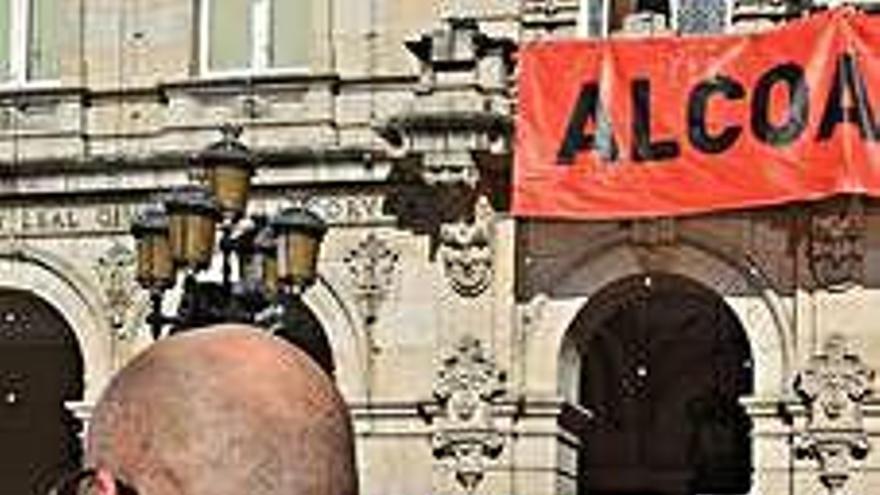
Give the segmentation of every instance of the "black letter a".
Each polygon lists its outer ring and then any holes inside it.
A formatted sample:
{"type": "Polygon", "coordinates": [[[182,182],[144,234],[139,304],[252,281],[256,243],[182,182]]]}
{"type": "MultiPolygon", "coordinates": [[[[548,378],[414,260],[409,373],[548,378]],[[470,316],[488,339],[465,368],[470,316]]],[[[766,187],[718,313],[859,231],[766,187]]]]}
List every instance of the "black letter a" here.
{"type": "Polygon", "coordinates": [[[557,156],[557,163],[564,165],[571,165],[579,152],[590,150],[596,150],[601,158],[608,161],[616,161],[618,154],[618,149],[609,120],[599,99],[599,88],[597,83],[587,83],[582,88],[575,109],[571,116],[563,142],[557,156]],[[584,127],[591,119],[596,126],[596,135],[584,134],[584,127]]]}
{"type": "Polygon", "coordinates": [[[839,58],[817,138],[821,141],[831,138],[837,125],[843,122],[850,122],[858,125],[862,139],[876,141],[880,135],[880,130],[874,120],[873,112],[865,83],[859,71],[855,60],[851,54],[845,53],[839,58]],[[844,109],[844,90],[849,92],[849,101],[851,105],[844,109]]]}

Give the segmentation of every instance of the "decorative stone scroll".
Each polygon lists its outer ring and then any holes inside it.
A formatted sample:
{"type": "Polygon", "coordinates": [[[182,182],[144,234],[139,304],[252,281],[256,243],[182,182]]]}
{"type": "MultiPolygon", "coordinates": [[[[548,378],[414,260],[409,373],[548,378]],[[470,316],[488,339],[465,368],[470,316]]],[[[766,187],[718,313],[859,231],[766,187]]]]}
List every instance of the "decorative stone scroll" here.
{"type": "Polygon", "coordinates": [[[371,233],[354,248],[350,250],[344,258],[352,282],[355,289],[355,295],[360,305],[365,322],[370,325],[376,321],[381,304],[385,301],[393,285],[399,263],[400,253],[389,246],[387,242],[379,239],[375,234],[371,233]]]}
{"type": "Polygon", "coordinates": [[[810,270],[818,286],[833,291],[843,290],[854,284],[863,283],[864,272],[866,222],[864,208],[861,198],[853,197],[823,203],[813,209],[809,218],[807,255],[810,270]]]}
{"type": "Polygon", "coordinates": [[[484,477],[487,463],[500,455],[504,445],[502,435],[494,424],[493,403],[506,393],[506,375],[485,352],[479,339],[466,335],[455,347],[452,353],[443,360],[434,385],[434,395],[441,409],[441,416],[432,439],[434,458],[449,460],[462,487],[469,492],[473,492],[484,477]]]}
{"type": "Polygon", "coordinates": [[[849,352],[845,338],[840,335],[832,335],[826,342],[823,351],[811,358],[806,368],[796,376],[795,389],[807,408],[807,423],[804,433],[799,436],[795,450],[797,457],[817,460],[820,468],[819,479],[832,495],[840,494],[850,474],[850,461],[863,459],[868,453],[870,447],[863,423],[862,404],[870,393],[874,372],[865,365],[857,355],[849,352]]]}

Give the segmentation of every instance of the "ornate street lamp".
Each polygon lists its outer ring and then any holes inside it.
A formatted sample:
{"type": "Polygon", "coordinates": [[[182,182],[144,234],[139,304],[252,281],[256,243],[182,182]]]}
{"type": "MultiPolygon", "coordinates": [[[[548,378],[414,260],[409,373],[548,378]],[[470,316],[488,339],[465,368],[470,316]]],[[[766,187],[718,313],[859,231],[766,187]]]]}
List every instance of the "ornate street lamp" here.
{"type": "Polygon", "coordinates": [[[133,220],[131,232],[136,241],[137,265],[136,280],[143,287],[150,290],[163,291],[173,286],[175,275],[169,237],[169,231],[168,218],[163,210],[156,208],[150,208],[145,210],[133,220]]]}
{"type": "Polygon", "coordinates": [[[158,338],[163,327],[170,323],[180,329],[227,321],[250,322],[276,326],[279,316],[289,316],[291,297],[297,298],[316,281],[318,252],[327,227],[318,216],[302,208],[289,208],[269,221],[265,215],[255,215],[244,222],[255,163],[248,148],[239,142],[240,128],[224,125],[222,139],[208,147],[191,161],[201,168],[202,184],[175,188],[163,197],[164,208],[149,208],[132,224],[132,233],[138,244],[138,283],[151,292],[152,312],[148,318],[154,337],[158,338]],[[161,310],[163,292],[174,285],[178,268],[185,271],[183,295],[175,316],[164,316],[161,310]],[[218,223],[223,235],[218,245],[223,255],[223,283],[197,280],[197,274],[210,268],[215,252],[218,223]],[[238,263],[238,281],[232,281],[232,256],[238,263]]]}
{"type": "Polygon", "coordinates": [[[272,220],[272,227],[276,237],[278,262],[278,281],[284,289],[293,294],[298,295],[314,283],[317,273],[316,269],[320,245],[327,230],[327,226],[320,217],[302,207],[291,207],[283,211],[272,220]]]}
{"type": "Polygon", "coordinates": [[[195,165],[202,169],[205,183],[216,199],[225,220],[230,223],[238,220],[244,215],[250,193],[251,181],[255,168],[252,154],[248,148],[239,141],[243,129],[239,126],[225,125],[220,128],[223,135],[221,140],[211,145],[194,158],[195,165]]]}
{"type": "Polygon", "coordinates": [[[169,237],[172,256],[175,266],[186,269],[190,275],[207,268],[210,264],[214,251],[216,225],[220,218],[220,210],[212,194],[205,188],[198,186],[185,186],[174,190],[166,196],[164,204],[169,218],[169,237]]]}
{"type": "Polygon", "coordinates": [[[225,123],[221,128],[222,138],[217,142],[209,146],[193,159],[193,163],[207,187],[215,197],[223,219],[220,246],[223,258],[223,283],[225,290],[230,290],[231,278],[231,255],[234,248],[232,241],[233,231],[236,224],[245,214],[251,186],[251,179],[254,173],[255,165],[252,153],[239,139],[242,133],[242,127],[225,123]]]}
{"type": "Polygon", "coordinates": [[[149,321],[154,338],[158,338],[163,322],[161,316],[161,305],[163,292],[174,285],[175,277],[175,272],[170,243],[168,218],[163,210],[156,208],[149,208],[136,217],[131,226],[131,232],[136,242],[137,263],[136,270],[136,279],[139,284],[150,292],[152,310],[149,321]]]}

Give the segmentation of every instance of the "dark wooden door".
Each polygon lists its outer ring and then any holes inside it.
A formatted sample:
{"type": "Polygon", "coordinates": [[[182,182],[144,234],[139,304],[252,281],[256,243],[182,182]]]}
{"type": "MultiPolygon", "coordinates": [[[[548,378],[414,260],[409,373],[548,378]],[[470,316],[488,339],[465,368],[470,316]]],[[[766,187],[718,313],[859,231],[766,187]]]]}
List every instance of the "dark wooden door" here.
{"type": "Polygon", "coordinates": [[[0,291],[0,485],[0,493],[11,495],[44,495],[57,477],[78,465],[81,453],[77,435],[80,427],[63,405],[64,401],[82,399],[82,360],[75,337],[65,321],[51,306],[35,296],[20,291],[0,291]]]}
{"type": "Polygon", "coordinates": [[[737,399],[751,391],[752,371],[748,341],[736,317],[722,299],[677,278],[651,277],[652,284],[634,283],[622,301],[600,319],[592,322],[582,356],[581,400],[596,416],[587,435],[581,461],[581,494],[615,495],[646,495],[745,494],[751,485],[750,422],[737,399]]]}

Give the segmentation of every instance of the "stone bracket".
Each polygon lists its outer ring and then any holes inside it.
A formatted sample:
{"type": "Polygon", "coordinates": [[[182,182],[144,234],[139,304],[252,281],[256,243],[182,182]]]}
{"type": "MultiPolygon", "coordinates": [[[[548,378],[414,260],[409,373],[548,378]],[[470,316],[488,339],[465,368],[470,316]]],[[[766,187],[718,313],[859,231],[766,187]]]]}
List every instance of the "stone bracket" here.
{"type": "Polygon", "coordinates": [[[485,350],[481,341],[473,336],[464,336],[442,361],[435,380],[433,394],[436,406],[434,413],[438,415],[437,421],[433,421],[433,413],[429,417],[427,406],[421,409],[434,427],[432,438],[432,450],[435,458],[450,462],[458,481],[465,490],[472,494],[484,477],[487,464],[501,454],[504,446],[503,435],[496,425],[495,420],[500,399],[507,393],[506,374],[498,368],[494,360],[485,350]]]}
{"type": "Polygon", "coordinates": [[[807,421],[803,432],[798,435],[794,452],[798,457],[816,460],[820,466],[819,479],[832,495],[840,494],[850,475],[852,459],[861,460],[869,453],[869,445],[863,422],[863,403],[871,393],[874,371],[867,367],[857,355],[848,351],[846,338],[836,334],[829,337],[822,351],[811,358],[805,369],[797,374],[794,385],[796,391],[807,410],[807,421]]]}

